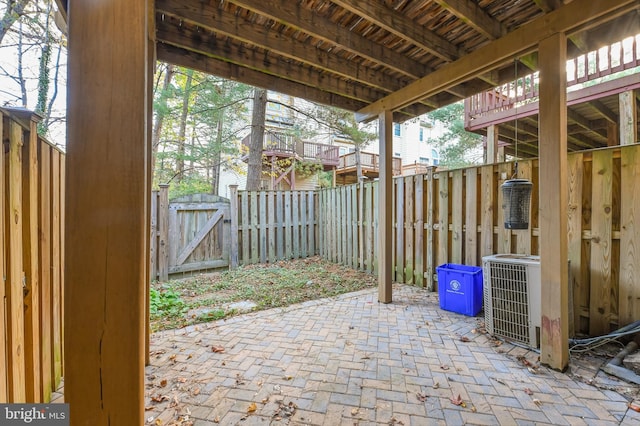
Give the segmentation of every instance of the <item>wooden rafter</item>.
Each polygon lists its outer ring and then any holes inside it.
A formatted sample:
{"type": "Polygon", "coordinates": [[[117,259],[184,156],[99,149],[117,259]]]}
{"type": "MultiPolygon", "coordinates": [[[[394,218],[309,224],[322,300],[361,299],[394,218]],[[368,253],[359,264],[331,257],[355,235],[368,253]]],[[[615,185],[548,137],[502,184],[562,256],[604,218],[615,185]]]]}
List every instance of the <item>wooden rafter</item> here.
{"type": "Polygon", "coordinates": [[[486,38],[492,40],[499,38],[507,33],[506,28],[498,21],[493,18],[475,3],[468,0],[435,0],[433,1],[460,19],[467,23],[486,38]]]}
{"type": "Polygon", "coordinates": [[[611,19],[633,10],[638,6],[635,0],[621,0],[617,2],[602,0],[594,1],[576,0],[563,7],[516,29],[505,36],[466,55],[457,61],[444,65],[439,69],[396,92],[364,108],[357,113],[358,120],[367,121],[376,118],[381,111],[398,109],[466,81],[495,68],[514,57],[520,56],[536,50],[539,41],[555,33],[562,32],[572,34],[601,21],[611,19]]]}
{"type": "Polygon", "coordinates": [[[408,20],[405,16],[394,10],[384,6],[384,4],[379,2],[373,2],[366,0],[332,0],[332,2],[355,14],[364,18],[368,21],[436,56],[448,62],[459,58],[460,54],[459,49],[454,45],[438,35],[408,20]]]}
{"type": "Polygon", "coordinates": [[[276,91],[323,104],[332,105],[349,110],[357,105],[365,105],[364,102],[351,99],[335,94],[316,89],[310,86],[283,79],[244,67],[173,46],[161,43],[157,47],[158,59],[170,63],[179,63],[186,67],[199,71],[259,87],[268,87],[276,91]]]}

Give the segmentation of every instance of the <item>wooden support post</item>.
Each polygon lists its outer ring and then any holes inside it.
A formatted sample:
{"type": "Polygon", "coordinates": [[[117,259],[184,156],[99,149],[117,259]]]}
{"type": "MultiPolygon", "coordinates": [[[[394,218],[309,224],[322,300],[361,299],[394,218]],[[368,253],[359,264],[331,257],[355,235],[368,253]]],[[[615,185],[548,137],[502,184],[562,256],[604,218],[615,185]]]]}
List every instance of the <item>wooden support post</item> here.
{"type": "Polygon", "coordinates": [[[32,120],[30,126],[29,139],[24,141],[22,178],[23,204],[23,253],[25,277],[25,342],[26,370],[26,400],[30,402],[41,402],[41,393],[40,352],[42,348],[40,344],[40,296],[38,270],[39,263],[38,254],[38,144],[37,121],[32,120]]]}
{"type": "Polygon", "coordinates": [[[8,184],[7,196],[6,237],[7,260],[5,289],[6,289],[6,317],[8,334],[4,343],[7,345],[7,359],[9,387],[9,401],[15,403],[26,403],[25,384],[24,332],[23,276],[22,204],[22,184],[21,186],[23,135],[22,128],[16,121],[11,121],[9,131],[9,146],[7,170],[7,181],[18,184],[8,184]]]}
{"type": "Polygon", "coordinates": [[[379,116],[379,149],[380,155],[378,191],[379,195],[378,204],[378,269],[379,291],[379,302],[386,303],[392,302],[392,277],[393,271],[392,250],[393,238],[392,215],[392,196],[393,192],[392,163],[393,150],[392,146],[393,136],[393,117],[391,111],[384,111],[379,116]]]}
{"type": "Polygon", "coordinates": [[[69,2],[69,67],[66,213],[70,226],[66,227],[65,354],[65,402],[69,403],[72,425],[144,424],[145,301],[146,237],[147,162],[148,96],[148,27],[151,2],[131,2],[127,0],[107,0],[99,2],[69,2]]]}
{"type": "Polygon", "coordinates": [[[614,146],[618,145],[618,137],[619,135],[618,130],[618,126],[617,124],[610,121],[606,121],[607,127],[607,146],[614,146]]]}
{"type": "MultiPolygon", "coordinates": [[[[0,147],[2,147],[2,155],[0,155],[0,235],[5,236],[5,190],[5,167],[4,142],[0,142],[0,147]]],[[[7,352],[6,344],[0,345],[0,401],[8,401],[8,387],[7,364],[7,352]]],[[[0,285],[0,300],[4,301],[6,297],[4,277],[6,265],[5,262],[5,246],[4,241],[0,241],[0,273],[4,280],[0,285]]],[[[0,302],[0,341],[6,342],[7,337],[6,330],[6,320],[7,316],[5,304],[0,302]]],[[[5,135],[4,122],[3,115],[0,113],[0,140],[4,141],[5,135]]]]}
{"type": "Polygon", "coordinates": [[[619,94],[619,118],[620,140],[620,145],[629,145],[638,142],[638,137],[637,130],[638,126],[636,102],[633,89],[619,94]]]}
{"type": "Polygon", "coordinates": [[[231,271],[238,267],[238,258],[239,254],[238,249],[238,185],[230,185],[230,215],[231,223],[229,261],[229,267],[231,271]]]}
{"type": "Polygon", "coordinates": [[[169,257],[169,245],[170,241],[169,236],[169,199],[168,194],[169,184],[159,184],[158,216],[158,277],[160,282],[168,281],[169,257]]]}
{"type": "Polygon", "coordinates": [[[557,33],[541,41],[539,46],[540,80],[540,156],[539,165],[540,186],[539,193],[546,195],[540,198],[539,207],[540,234],[542,319],[541,342],[541,362],[556,370],[564,370],[568,364],[568,260],[567,247],[568,243],[567,230],[567,126],[566,87],[566,34],[557,33]]]}
{"type": "Polygon", "coordinates": [[[486,164],[493,164],[498,162],[498,154],[499,150],[498,145],[499,133],[497,125],[491,125],[487,127],[486,146],[485,148],[486,152],[486,164]]]}

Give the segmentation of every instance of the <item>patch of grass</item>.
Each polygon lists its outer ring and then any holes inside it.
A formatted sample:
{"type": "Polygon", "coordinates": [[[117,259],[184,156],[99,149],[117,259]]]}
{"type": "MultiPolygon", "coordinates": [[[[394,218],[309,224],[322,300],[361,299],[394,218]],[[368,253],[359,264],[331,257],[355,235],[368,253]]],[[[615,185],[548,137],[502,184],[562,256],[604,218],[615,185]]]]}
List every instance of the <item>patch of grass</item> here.
{"type": "Polygon", "coordinates": [[[371,287],[377,285],[376,278],[371,275],[325,261],[318,257],[286,261],[269,264],[250,265],[231,271],[203,275],[154,285],[154,289],[161,288],[161,294],[169,292],[164,297],[174,301],[168,304],[173,308],[160,310],[163,314],[152,316],[152,330],[159,330],[180,327],[192,324],[216,320],[236,315],[242,312],[228,307],[233,302],[250,301],[258,305],[252,310],[260,310],[285,306],[310,300],[334,296],[371,287]]]}

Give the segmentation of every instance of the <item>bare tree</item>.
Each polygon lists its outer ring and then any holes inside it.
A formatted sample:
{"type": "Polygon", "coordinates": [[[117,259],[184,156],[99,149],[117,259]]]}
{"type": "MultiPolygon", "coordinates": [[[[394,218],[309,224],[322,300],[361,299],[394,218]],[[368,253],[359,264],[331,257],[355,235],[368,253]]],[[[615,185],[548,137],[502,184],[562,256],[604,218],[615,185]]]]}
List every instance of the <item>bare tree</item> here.
{"type": "Polygon", "coordinates": [[[192,85],[194,71],[188,68],[187,72],[187,76],[184,88],[183,96],[182,111],[181,115],[178,140],[177,161],[176,172],[177,176],[176,178],[177,182],[181,182],[183,177],[184,169],[185,150],[186,132],[186,128],[189,109],[191,89],[192,85]]]}
{"type": "Polygon", "coordinates": [[[260,189],[261,178],[262,174],[262,155],[265,125],[265,117],[267,98],[267,92],[265,89],[255,88],[254,92],[251,131],[248,161],[248,169],[246,190],[256,190],[260,189]]]}
{"type": "Polygon", "coordinates": [[[0,20],[0,45],[8,32],[13,24],[25,13],[26,8],[32,0],[8,0],[7,6],[1,19],[0,20]]]}
{"type": "Polygon", "coordinates": [[[156,115],[152,133],[152,167],[155,167],[155,163],[161,136],[162,128],[164,123],[164,119],[168,111],[168,99],[170,96],[170,89],[172,80],[175,73],[175,67],[168,63],[164,72],[164,78],[163,83],[159,97],[158,103],[155,108],[156,115]]]}

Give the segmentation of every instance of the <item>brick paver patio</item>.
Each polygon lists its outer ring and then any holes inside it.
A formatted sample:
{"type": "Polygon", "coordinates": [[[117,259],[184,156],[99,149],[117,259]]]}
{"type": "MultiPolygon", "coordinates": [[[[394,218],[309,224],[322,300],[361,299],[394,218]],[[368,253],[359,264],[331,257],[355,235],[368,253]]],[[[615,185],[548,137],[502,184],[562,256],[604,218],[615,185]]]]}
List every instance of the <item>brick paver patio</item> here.
{"type": "Polygon", "coordinates": [[[498,345],[490,336],[482,334],[482,320],[440,310],[437,295],[410,286],[394,286],[394,303],[379,305],[375,289],[268,311],[244,315],[227,320],[152,335],[151,364],[147,369],[146,419],[149,424],[242,425],[523,425],[640,425],[640,414],[628,408],[628,398],[638,398],[638,388],[607,377],[601,371],[573,361],[568,375],[537,366],[537,354],[509,344],[498,345]]]}

